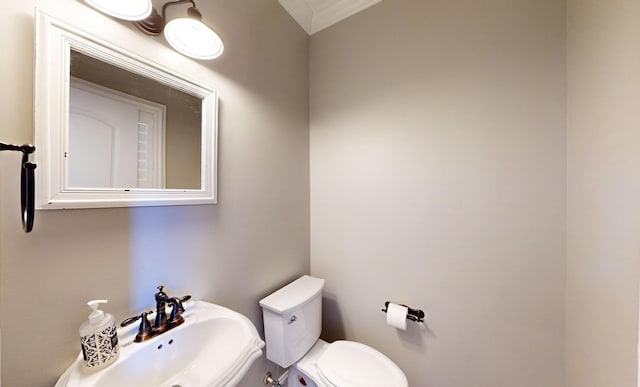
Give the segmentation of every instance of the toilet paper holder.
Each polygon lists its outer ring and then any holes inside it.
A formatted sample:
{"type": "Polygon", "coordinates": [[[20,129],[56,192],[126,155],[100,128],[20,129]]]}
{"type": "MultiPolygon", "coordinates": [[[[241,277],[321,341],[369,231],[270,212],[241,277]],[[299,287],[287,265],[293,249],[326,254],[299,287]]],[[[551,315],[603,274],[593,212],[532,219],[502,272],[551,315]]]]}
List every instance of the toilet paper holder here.
{"type": "MultiPolygon", "coordinates": [[[[407,307],[408,310],[407,315],[407,319],[408,319],[415,322],[424,322],[425,314],[422,310],[418,309],[411,308],[404,304],[398,304],[407,307]]],[[[390,303],[389,301],[386,301],[384,305],[385,305],[384,309],[381,310],[386,313],[387,313],[388,307],[390,303]]]]}

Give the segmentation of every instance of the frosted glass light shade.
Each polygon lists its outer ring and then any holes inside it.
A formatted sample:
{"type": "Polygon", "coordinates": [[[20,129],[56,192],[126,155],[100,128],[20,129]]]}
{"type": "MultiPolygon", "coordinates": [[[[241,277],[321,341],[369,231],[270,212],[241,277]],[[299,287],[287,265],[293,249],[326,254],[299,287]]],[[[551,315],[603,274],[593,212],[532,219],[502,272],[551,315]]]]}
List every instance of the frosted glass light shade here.
{"type": "Polygon", "coordinates": [[[85,0],[86,3],[104,13],[117,18],[125,20],[134,21],[142,20],[149,16],[153,8],[151,0],[85,0]]]}
{"type": "Polygon", "coordinates": [[[184,55],[193,58],[207,60],[216,58],[221,55],[224,49],[223,43],[219,36],[212,30],[200,21],[192,18],[176,18],[167,23],[164,29],[164,34],[166,39],[173,48],[184,55]]]}

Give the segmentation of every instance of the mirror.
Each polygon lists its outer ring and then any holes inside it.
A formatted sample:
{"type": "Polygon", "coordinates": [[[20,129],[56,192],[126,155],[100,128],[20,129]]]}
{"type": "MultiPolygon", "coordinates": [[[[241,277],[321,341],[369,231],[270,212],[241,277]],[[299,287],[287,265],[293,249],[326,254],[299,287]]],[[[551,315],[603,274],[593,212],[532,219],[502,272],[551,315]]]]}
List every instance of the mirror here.
{"type": "Polygon", "coordinates": [[[202,100],[194,96],[88,56],[72,49],[70,53],[69,129],[69,148],[67,153],[69,172],[68,186],[75,188],[89,187],[100,188],[145,188],[200,189],[202,100]]]}
{"type": "Polygon", "coordinates": [[[38,10],[36,26],[36,145],[39,149],[37,209],[203,204],[216,203],[216,183],[217,97],[215,90],[85,33],[38,10]]]}

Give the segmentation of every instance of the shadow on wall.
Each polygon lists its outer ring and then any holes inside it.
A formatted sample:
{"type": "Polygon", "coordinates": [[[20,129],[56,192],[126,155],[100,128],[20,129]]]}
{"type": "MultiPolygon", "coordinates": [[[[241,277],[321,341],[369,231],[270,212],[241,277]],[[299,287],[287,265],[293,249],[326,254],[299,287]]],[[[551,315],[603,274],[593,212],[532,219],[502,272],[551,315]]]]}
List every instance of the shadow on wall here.
{"type": "MultiPolygon", "coordinates": [[[[345,328],[342,315],[335,294],[324,291],[323,296],[322,329],[321,338],[329,343],[338,340],[347,340],[345,328]]],[[[416,353],[425,354],[427,351],[427,338],[437,338],[436,333],[428,326],[428,315],[423,323],[407,321],[407,330],[396,329],[397,340],[401,343],[402,347],[416,353]]]]}
{"type": "Polygon", "coordinates": [[[396,329],[397,337],[403,348],[407,349],[413,352],[421,354],[426,354],[427,350],[427,338],[436,338],[435,333],[429,328],[427,319],[424,323],[407,322],[407,329],[403,331],[403,330],[396,329]]]}
{"type": "Polygon", "coordinates": [[[346,340],[346,335],[343,320],[336,298],[335,294],[324,291],[323,294],[323,301],[322,306],[323,310],[322,315],[322,329],[321,338],[328,342],[332,342],[336,340],[346,340]]]}

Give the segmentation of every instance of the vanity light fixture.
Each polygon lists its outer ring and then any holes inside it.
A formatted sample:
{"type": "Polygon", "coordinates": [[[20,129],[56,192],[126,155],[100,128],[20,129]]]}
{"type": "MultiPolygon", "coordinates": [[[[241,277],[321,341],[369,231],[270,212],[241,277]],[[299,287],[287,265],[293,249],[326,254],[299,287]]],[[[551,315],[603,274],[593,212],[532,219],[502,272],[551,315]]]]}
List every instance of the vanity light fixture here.
{"type": "Polygon", "coordinates": [[[163,32],[166,39],[171,46],[177,51],[186,56],[194,58],[207,60],[214,59],[221,55],[224,49],[223,43],[219,36],[211,29],[202,22],[202,16],[193,0],[179,0],[163,4],[161,17],[154,9],[148,18],[134,23],[144,33],[155,36],[163,32]],[[191,3],[193,5],[187,9],[187,17],[181,17],[173,19],[167,22],[166,12],[168,7],[187,3],[191,3]]]}
{"type": "Polygon", "coordinates": [[[132,21],[142,20],[148,17],[152,13],[153,8],[151,0],[84,0],[91,6],[106,14],[120,19],[132,21]]]}
{"type": "Polygon", "coordinates": [[[193,0],[181,0],[168,2],[163,5],[161,15],[153,8],[150,0],[84,0],[89,4],[100,11],[121,19],[133,21],[137,28],[144,33],[153,36],[157,36],[164,32],[165,38],[172,48],[184,55],[192,58],[206,60],[214,59],[220,56],[224,49],[223,41],[215,32],[202,22],[202,16],[193,0]],[[191,3],[192,6],[188,8],[186,17],[178,17],[167,22],[166,12],[169,6],[191,3]],[[149,10],[144,16],[137,18],[128,16],[136,12],[132,8],[144,8],[141,3],[148,3],[149,10]],[[125,4],[131,4],[130,9],[125,4]]]}
{"type": "Polygon", "coordinates": [[[164,35],[166,39],[173,48],[184,55],[198,59],[203,59],[205,60],[214,59],[221,55],[224,49],[223,43],[219,36],[212,30],[200,21],[201,17],[196,8],[192,7],[188,12],[191,17],[174,19],[167,23],[164,28],[164,35]],[[192,17],[193,14],[198,14],[197,18],[192,17]]]}

